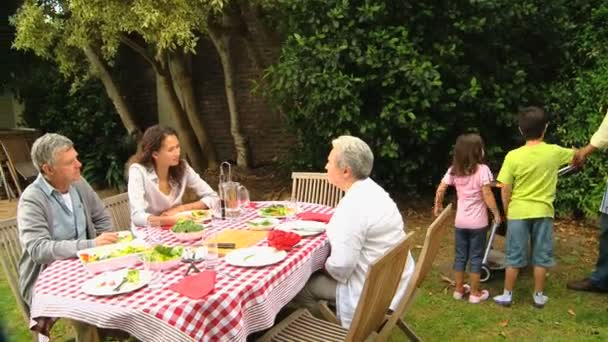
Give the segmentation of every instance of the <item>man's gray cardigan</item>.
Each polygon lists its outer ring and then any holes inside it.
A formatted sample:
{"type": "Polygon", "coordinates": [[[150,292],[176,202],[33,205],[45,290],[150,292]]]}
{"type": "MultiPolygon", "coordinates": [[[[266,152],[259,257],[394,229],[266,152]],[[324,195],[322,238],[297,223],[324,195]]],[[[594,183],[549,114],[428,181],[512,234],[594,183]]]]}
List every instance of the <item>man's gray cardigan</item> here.
{"type": "Polygon", "coordinates": [[[17,210],[17,219],[20,240],[23,252],[19,266],[19,282],[22,298],[29,307],[31,303],[31,293],[34,285],[39,275],[47,265],[56,260],[71,258],[77,256],[77,251],[95,246],[94,240],[100,233],[113,230],[111,217],[107,212],[102,201],[86,180],[82,179],[72,184],[82,199],[86,220],[86,226],[87,240],[70,240],[56,241],[52,239],[53,216],[49,198],[42,188],[35,183],[31,184],[25,189],[20,198],[17,210]]]}

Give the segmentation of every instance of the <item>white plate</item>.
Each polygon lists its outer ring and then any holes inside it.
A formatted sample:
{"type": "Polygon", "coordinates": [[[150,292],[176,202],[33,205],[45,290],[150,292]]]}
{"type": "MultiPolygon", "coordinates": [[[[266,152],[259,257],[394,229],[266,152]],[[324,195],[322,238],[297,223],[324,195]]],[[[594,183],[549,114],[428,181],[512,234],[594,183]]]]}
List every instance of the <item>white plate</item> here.
{"type": "Polygon", "coordinates": [[[190,219],[194,221],[194,222],[201,223],[208,222],[212,220],[212,214],[211,210],[203,209],[199,209],[201,210],[192,210],[180,212],[174,215],[177,217],[182,217],[190,219]],[[205,216],[195,218],[191,214],[195,211],[200,211],[205,212],[205,216]]]}
{"type": "Polygon", "coordinates": [[[256,218],[246,222],[246,224],[249,228],[251,230],[271,230],[281,222],[278,219],[270,217],[259,217],[261,218],[256,218]],[[270,224],[266,225],[259,225],[264,222],[268,222],[270,224]]]}
{"type": "Polygon", "coordinates": [[[297,220],[293,221],[285,222],[277,226],[276,229],[278,229],[295,233],[303,237],[317,235],[324,232],[326,228],[326,224],[322,222],[312,221],[297,220]]]}
{"type": "Polygon", "coordinates": [[[226,263],[234,266],[249,267],[257,267],[269,265],[282,261],[288,254],[284,251],[279,251],[274,248],[266,246],[264,247],[259,246],[257,247],[238,249],[227,254],[225,258],[226,263]]]}
{"type": "Polygon", "coordinates": [[[140,276],[140,281],[137,283],[130,283],[128,282],[122,285],[118,291],[114,291],[114,288],[120,284],[127,273],[129,269],[124,269],[119,271],[103,273],[85,282],[81,287],[83,292],[90,295],[99,296],[113,296],[134,291],[143,287],[149,283],[150,279],[150,272],[139,270],[140,276]]]}
{"type": "MultiPolygon", "coordinates": [[[[258,215],[263,218],[274,218],[279,219],[289,217],[289,215],[278,215],[264,214],[262,210],[267,208],[269,207],[258,208],[258,215]]],[[[293,209],[287,209],[289,210],[293,213],[293,209]]],[[[297,210],[296,209],[296,213],[293,214],[295,217],[295,214],[297,214],[297,210]]],[[[277,204],[280,205],[284,205],[282,204],[277,204]]]]}

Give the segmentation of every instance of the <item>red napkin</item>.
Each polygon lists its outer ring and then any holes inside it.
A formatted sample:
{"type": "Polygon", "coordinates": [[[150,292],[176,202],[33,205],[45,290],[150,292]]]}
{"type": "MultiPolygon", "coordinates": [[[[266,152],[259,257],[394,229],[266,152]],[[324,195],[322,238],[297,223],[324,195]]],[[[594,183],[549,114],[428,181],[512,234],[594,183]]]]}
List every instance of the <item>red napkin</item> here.
{"type": "Polygon", "coordinates": [[[283,250],[288,251],[301,240],[300,235],[294,233],[281,230],[274,230],[269,233],[267,237],[268,245],[277,249],[278,250],[283,250]]]}
{"type": "Polygon", "coordinates": [[[216,275],[214,271],[207,270],[196,274],[184,277],[183,279],[174,284],[169,287],[172,290],[184,296],[194,299],[199,299],[205,296],[214,290],[216,275]]]}
{"type": "Polygon", "coordinates": [[[327,214],[312,212],[308,211],[310,212],[302,212],[298,214],[297,215],[298,218],[302,220],[311,221],[315,221],[327,223],[329,222],[332,216],[332,214],[327,214]]]}
{"type": "Polygon", "coordinates": [[[253,209],[257,209],[258,207],[258,203],[256,202],[251,201],[247,207],[253,209]]]}

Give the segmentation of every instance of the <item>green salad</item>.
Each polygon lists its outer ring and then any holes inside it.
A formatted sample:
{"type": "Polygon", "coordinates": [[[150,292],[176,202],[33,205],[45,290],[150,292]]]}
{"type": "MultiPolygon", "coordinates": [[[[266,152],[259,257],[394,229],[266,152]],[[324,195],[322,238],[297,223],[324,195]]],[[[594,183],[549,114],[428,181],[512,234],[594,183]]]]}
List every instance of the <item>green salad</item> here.
{"type": "Polygon", "coordinates": [[[129,269],[126,276],[127,280],[127,282],[137,284],[140,282],[140,274],[139,270],[135,269],[129,269]]]}
{"type": "Polygon", "coordinates": [[[290,209],[285,206],[286,205],[279,204],[275,204],[268,207],[262,208],[259,211],[262,216],[266,216],[277,217],[287,216],[290,212],[290,209]]]}
{"type": "Polygon", "coordinates": [[[183,251],[183,247],[179,246],[172,247],[160,245],[156,245],[150,253],[150,257],[151,261],[156,262],[164,262],[181,258],[183,251]]]}
{"type": "Polygon", "coordinates": [[[198,224],[191,220],[181,218],[177,220],[177,223],[170,229],[175,233],[190,233],[197,232],[201,231],[205,229],[202,225],[198,224]]]}
{"type": "Polygon", "coordinates": [[[251,226],[258,227],[267,227],[272,225],[276,222],[268,219],[265,220],[259,221],[258,222],[254,221],[248,221],[247,224],[251,226]]]}
{"type": "Polygon", "coordinates": [[[89,253],[83,253],[79,254],[80,259],[85,263],[94,262],[105,260],[113,258],[120,257],[132,254],[136,254],[145,251],[145,247],[143,246],[128,245],[123,248],[120,248],[109,251],[101,251],[89,253]]]}
{"type": "Polygon", "coordinates": [[[118,238],[117,243],[129,242],[133,240],[134,238],[133,234],[131,232],[127,231],[122,231],[118,233],[118,238]]]}

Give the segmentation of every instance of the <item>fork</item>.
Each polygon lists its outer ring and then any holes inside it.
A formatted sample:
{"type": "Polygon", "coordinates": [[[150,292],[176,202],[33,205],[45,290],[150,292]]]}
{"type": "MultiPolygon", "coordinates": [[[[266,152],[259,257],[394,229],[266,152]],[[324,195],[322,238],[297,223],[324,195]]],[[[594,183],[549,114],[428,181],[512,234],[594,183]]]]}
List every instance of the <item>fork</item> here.
{"type": "Polygon", "coordinates": [[[128,279],[126,275],[122,280],[121,283],[117,284],[119,285],[117,286],[113,289],[113,292],[118,292],[122,286],[126,283],[128,279]]]}

